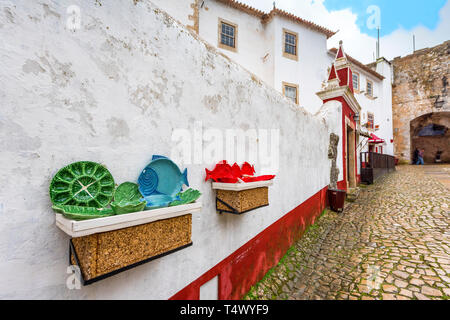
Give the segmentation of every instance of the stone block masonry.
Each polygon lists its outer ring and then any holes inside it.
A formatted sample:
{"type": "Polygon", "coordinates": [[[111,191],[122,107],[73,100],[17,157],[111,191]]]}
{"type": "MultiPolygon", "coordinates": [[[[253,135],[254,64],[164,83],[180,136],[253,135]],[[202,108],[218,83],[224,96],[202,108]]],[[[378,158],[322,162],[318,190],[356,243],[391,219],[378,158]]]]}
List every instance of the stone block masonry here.
{"type": "MultiPolygon", "coordinates": [[[[392,61],[394,70],[393,99],[393,114],[394,142],[395,156],[404,161],[410,161],[413,150],[412,143],[412,137],[416,134],[415,130],[421,128],[413,127],[411,131],[411,121],[425,115],[439,113],[441,118],[449,118],[450,106],[448,95],[448,84],[450,80],[450,41],[447,41],[433,48],[428,48],[420,50],[408,56],[396,58],[392,61]],[[435,101],[443,101],[441,108],[435,101]]],[[[444,156],[450,156],[450,142],[447,137],[445,142],[437,142],[437,146],[433,147],[434,142],[419,145],[418,147],[424,147],[426,152],[428,153],[429,161],[432,161],[434,154],[438,148],[443,148],[447,143],[447,150],[444,156]]]]}

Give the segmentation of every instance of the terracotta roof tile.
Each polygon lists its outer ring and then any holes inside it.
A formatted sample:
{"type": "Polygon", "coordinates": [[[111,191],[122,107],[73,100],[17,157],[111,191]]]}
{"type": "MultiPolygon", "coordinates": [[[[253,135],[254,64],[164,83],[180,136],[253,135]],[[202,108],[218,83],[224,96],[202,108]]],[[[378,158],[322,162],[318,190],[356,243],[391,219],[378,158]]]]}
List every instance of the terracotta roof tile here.
{"type": "Polygon", "coordinates": [[[245,4],[238,1],[232,0],[215,0],[217,1],[228,5],[233,8],[238,9],[247,13],[255,16],[259,18],[261,18],[266,14],[262,11],[245,4]]]}
{"type": "Polygon", "coordinates": [[[228,5],[233,8],[240,10],[257,17],[261,19],[263,23],[269,22],[275,15],[278,15],[286,18],[303,25],[309,28],[317,31],[324,34],[329,38],[336,33],[326,28],[309,21],[301,18],[283,10],[275,8],[268,13],[262,11],[254,8],[250,6],[234,0],[217,0],[217,1],[228,5]]]}
{"type": "Polygon", "coordinates": [[[329,38],[335,34],[337,33],[324,27],[318,25],[310,21],[301,18],[283,10],[276,8],[275,8],[267,15],[268,16],[263,18],[263,21],[266,22],[270,21],[275,15],[278,15],[286,18],[303,25],[309,28],[317,31],[324,34],[329,38]]]}

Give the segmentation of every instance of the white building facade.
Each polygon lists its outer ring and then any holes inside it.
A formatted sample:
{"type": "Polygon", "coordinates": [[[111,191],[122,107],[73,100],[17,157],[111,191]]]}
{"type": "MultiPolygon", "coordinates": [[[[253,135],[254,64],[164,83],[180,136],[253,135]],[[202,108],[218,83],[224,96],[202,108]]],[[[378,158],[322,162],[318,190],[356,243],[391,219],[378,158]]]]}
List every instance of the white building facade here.
{"type": "MultiPolygon", "coordinates": [[[[361,136],[358,151],[359,152],[375,152],[385,154],[393,155],[393,133],[392,110],[392,66],[390,62],[383,58],[378,59],[377,61],[369,65],[365,65],[353,58],[347,55],[347,57],[352,69],[354,94],[361,107],[360,123],[363,130],[379,139],[369,139],[361,136]]],[[[334,60],[338,49],[332,48],[329,52],[330,61],[334,60]]]]}
{"type": "MultiPolygon", "coordinates": [[[[326,69],[329,64],[327,49],[327,39],[332,36],[334,32],[278,9],[274,9],[268,14],[235,1],[219,0],[209,0],[207,1],[192,1],[192,8],[184,12],[185,18],[181,12],[186,8],[186,4],[177,9],[173,16],[181,22],[190,25],[192,29],[197,29],[200,37],[215,47],[222,53],[241,65],[257,77],[277,90],[290,96],[295,103],[313,113],[317,112],[323,102],[315,94],[327,76],[326,69]],[[291,47],[286,42],[286,38],[291,39],[291,47]],[[290,47],[290,52],[285,52],[286,47],[290,47]],[[199,20],[193,22],[194,17],[199,20]],[[221,31],[229,32],[228,35],[221,31]]],[[[154,3],[170,14],[176,0],[153,0],[154,3]]]]}
{"type": "MultiPolygon", "coordinates": [[[[154,3],[196,32],[202,38],[222,53],[241,65],[260,79],[290,99],[300,107],[314,114],[318,111],[322,103],[315,93],[321,88],[327,79],[327,68],[335,58],[338,49],[327,50],[327,39],[333,36],[335,32],[276,8],[269,13],[265,13],[234,0],[186,0],[181,6],[177,0],[153,0],[154,3]]],[[[383,58],[369,66],[349,57],[354,77],[355,95],[361,107],[360,123],[367,132],[381,139],[370,143],[368,138],[361,138],[357,152],[370,151],[393,155],[392,98],[392,71],[391,64],[383,58]]]]}

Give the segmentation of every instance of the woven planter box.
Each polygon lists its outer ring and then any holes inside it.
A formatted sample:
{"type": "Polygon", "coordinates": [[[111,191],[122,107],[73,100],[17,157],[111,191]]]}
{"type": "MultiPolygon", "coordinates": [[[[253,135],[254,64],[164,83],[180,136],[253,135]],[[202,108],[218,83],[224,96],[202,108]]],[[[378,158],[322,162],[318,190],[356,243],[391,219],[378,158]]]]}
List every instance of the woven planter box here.
{"type": "Polygon", "coordinates": [[[71,262],[75,265],[79,265],[85,282],[91,280],[103,275],[130,268],[151,260],[148,259],[159,257],[163,255],[186,247],[191,244],[191,233],[192,215],[184,215],[184,216],[166,219],[146,224],[72,239],[71,262]]]}
{"type": "Polygon", "coordinates": [[[272,184],[272,181],[264,181],[262,182],[245,183],[235,184],[213,183],[213,189],[216,189],[216,209],[219,213],[228,212],[226,213],[241,214],[262,207],[269,205],[268,192],[268,186],[272,184]]]}
{"type": "MultiPolygon", "coordinates": [[[[195,204],[153,210],[130,214],[97,219],[107,221],[75,221],[69,220],[73,224],[72,229],[76,226],[80,229],[71,233],[90,233],[82,236],[75,237],[70,240],[70,264],[80,266],[83,284],[87,285],[150,261],[185,248],[191,245],[192,213],[200,210],[202,204],[194,203],[195,204]],[[141,221],[152,220],[154,221],[126,227],[120,227],[132,223],[138,223],[131,215],[139,216],[141,221]],[[119,219],[127,218],[128,221],[117,223],[106,219],[119,219]],[[114,229],[104,232],[96,232],[100,227],[114,229]],[[144,218],[135,214],[148,215],[144,218]],[[87,223],[91,223],[90,227],[87,223]]],[[[57,223],[63,219],[68,220],[63,217],[57,216],[57,223]]],[[[65,225],[70,222],[64,221],[65,225]]]]}

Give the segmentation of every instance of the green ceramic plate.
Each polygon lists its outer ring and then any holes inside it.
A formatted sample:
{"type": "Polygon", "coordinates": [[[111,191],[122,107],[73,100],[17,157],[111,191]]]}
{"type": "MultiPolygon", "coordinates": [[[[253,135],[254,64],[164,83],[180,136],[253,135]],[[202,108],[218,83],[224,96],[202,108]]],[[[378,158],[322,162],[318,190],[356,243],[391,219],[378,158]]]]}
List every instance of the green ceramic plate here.
{"type": "Polygon", "coordinates": [[[101,208],[105,207],[111,202],[113,195],[115,186],[113,177],[105,167],[98,163],[86,161],[81,161],[69,165],[59,170],[54,177],[50,185],[49,191],[51,200],[53,204],[59,206],[64,205],[85,206],[83,207],[101,208]]]}
{"type": "Polygon", "coordinates": [[[136,212],[143,211],[147,203],[146,201],[134,200],[133,201],[127,202],[112,202],[110,205],[115,214],[124,214],[136,212]]]}
{"type": "Polygon", "coordinates": [[[176,200],[170,203],[169,206],[174,206],[192,203],[196,201],[201,195],[200,191],[190,188],[185,191],[176,195],[180,197],[180,200],[176,200]]]}
{"type": "Polygon", "coordinates": [[[114,202],[111,203],[111,207],[116,214],[123,214],[141,211],[143,211],[147,203],[145,200],[141,201],[143,197],[139,190],[139,186],[135,183],[129,182],[125,182],[120,185],[116,188],[114,195],[114,202]]]}
{"type": "Polygon", "coordinates": [[[124,202],[130,202],[134,201],[139,200],[143,197],[139,190],[139,186],[135,183],[129,182],[125,182],[121,184],[120,184],[115,191],[114,196],[114,201],[123,203],[124,202]]]}
{"type": "Polygon", "coordinates": [[[107,208],[96,208],[79,206],[68,205],[52,206],[52,208],[57,212],[63,214],[66,218],[74,220],[83,220],[99,218],[106,217],[114,215],[113,209],[107,208]]]}

